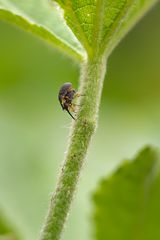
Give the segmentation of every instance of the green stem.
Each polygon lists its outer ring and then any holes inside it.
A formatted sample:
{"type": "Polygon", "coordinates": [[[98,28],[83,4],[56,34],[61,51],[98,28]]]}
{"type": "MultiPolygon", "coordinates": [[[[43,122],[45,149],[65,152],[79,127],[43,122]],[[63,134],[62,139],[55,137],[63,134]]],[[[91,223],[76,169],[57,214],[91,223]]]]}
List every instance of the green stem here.
{"type": "Polygon", "coordinates": [[[64,165],[62,168],[58,184],[56,190],[51,199],[51,201],[48,214],[41,232],[40,240],[59,240],[67,217],[74,194],[80,173],[87,151],[91,138],[96,128],[97,124],[97,119],[100,100],[103,83],[104,78],[106,70],[106,59],[102,57],[91,59],[82,66],[81,71],[80,92],[82,96],[80,97],[79,102],[80,107],[79,108],[76,121],[73,121],[73,125],[72,125],[68,148],[64,165]]]}

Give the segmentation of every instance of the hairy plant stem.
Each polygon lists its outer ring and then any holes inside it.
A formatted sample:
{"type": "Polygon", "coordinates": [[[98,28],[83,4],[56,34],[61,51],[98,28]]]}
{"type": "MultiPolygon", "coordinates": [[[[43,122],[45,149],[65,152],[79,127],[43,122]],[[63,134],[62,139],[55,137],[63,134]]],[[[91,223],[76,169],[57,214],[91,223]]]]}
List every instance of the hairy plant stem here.
{"type": "Polygon", "coordinates": [[[79,99],[79,107],[76,121],[72,121],[71,133],[70,134],[68,149],[66,155],[65,161],[61,171],[58,183],[55,192],[51,198],[51,201],[48,214],[41,232],[40,240],[59,240],[67,217],[74,194],[81,170],[87,151],[91,138],[96,128],[97,124],[97,119],[100,100],[103,83],[104,78],[106,70],[106,57],[96,57],[93,59],[88,61],[82,65],[81,69],[80,90],[81,96],[79,99]]]}

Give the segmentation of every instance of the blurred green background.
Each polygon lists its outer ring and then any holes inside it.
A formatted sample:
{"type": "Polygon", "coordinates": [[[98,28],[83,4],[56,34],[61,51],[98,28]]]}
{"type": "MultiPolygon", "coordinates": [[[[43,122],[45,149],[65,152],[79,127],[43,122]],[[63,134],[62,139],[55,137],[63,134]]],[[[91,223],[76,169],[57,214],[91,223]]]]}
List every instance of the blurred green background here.
{"type": "MultiPolygon", "coordinates": [[[[57,98],[57,94],[61,85],[65,82],[72,82],[74,86],[78,86],[79,69],[78,65],[36,37],[4,22],[0,22],[0,206],[24,235],[23,239],[28,240],[36,239],[41,225],[45,216],[51,193],[55,187],[59,170],[64,156],[71,119],[67,113],[62,111],[57,98]]],[[[160,2],[144,17],[119,45],[113,53],[108,62],[108,69],[105,81],[100,111],[99,126],[88,155],[83,171],[64,235],[62,239],[77,240],[88,240],[92,234],[92,229],[90,224],[92,207],[90,197],[100,178],[111,173],[124,158],[132,157],[138,149],[147,144],[160,145],[160,96],[159,92],[160,86],[160,2]]]]}

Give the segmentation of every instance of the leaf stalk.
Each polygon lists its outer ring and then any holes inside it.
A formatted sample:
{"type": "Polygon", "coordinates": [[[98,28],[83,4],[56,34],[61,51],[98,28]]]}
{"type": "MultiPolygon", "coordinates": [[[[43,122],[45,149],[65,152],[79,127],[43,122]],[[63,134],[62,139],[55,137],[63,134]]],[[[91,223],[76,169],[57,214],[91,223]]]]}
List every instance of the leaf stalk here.
{"type": "Polygon", "coordinates": [[[58,183],[54,194],[52,195],[48,213],[43,226],[40,236],[39,240],[59,240],[61,236],[68,213],[71,205],[78,181],[79,177],[86,155],[90,142],[97,125],[98,117],[98,112],[104,77],[105,77],[106,67],[106,59],[104,56],[94,57],[92,60],[90,59],[81,66],[80,85],[79,90],[82,96],[80,97],[78,105],[80,105],[78,110],[76,122],[73,119],[71,127],[68,147],[64,163],[62,167],[58,183]]]}

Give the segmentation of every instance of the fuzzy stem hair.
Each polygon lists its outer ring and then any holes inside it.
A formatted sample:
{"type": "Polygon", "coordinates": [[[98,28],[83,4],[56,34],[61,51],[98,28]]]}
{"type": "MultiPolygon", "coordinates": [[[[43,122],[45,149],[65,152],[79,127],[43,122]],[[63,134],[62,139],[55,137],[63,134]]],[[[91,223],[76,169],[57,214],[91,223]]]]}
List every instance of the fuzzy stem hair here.
{"type": "Polygon", "coordinates": [[[106,70],[106,58],[102,57],[98,57],[88,61],[82,65],[81,69],[80,82],[80,86],[79,90],[81,94],[78,105],[80,105],[77,114],[77,118],[75,122],[73,119],[70,134],[68,147],[64,163],[62,167],[59,179],[57,185],[56,189],[52,196],[47,216],[44,223],[40,236],[39,240],[59,240],[63,231],[63,228],[71,205],[78,181],[79,177],[86,155],[91,139],[95,130],[97,126],[98,116],[98,112],[103,83],[104,78],[106,70]]]}

